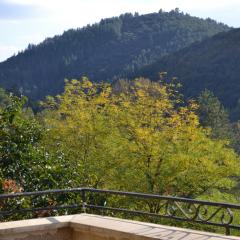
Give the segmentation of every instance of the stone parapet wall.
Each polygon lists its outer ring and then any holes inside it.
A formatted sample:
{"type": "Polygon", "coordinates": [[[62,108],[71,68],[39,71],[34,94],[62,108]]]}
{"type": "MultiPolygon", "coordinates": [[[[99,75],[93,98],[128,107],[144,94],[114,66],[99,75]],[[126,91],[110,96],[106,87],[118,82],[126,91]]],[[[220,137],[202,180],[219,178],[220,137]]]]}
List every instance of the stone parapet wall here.
{"type": "Polygon", "coordinates": [[[0,234],[0,239],[3,240],[72,240],[73,238],[73,232],[71,228],[62,228],[53,230],[39,231],[29,232],[17,234],[13,234],[2,236],[0,234]]]}

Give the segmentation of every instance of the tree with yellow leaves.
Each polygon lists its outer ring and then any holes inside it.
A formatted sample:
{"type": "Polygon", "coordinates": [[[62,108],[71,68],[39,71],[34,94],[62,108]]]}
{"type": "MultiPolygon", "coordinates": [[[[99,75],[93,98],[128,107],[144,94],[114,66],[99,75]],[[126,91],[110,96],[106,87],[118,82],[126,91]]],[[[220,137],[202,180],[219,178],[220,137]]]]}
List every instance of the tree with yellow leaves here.
{"type": "Polygon", "coordinates": [[[65,90],[63,94],[44,103],[49,107],[45,114],[44,119],[48,131],[45,137],[44,144],[50,153],[56,160],[54,166],[62,179],[61,186],[81,186],[102,187],[134,191],[191,197],[196,197],[211,189],[232,187],[234,183],[231,177],[238,174],[237,170],[239,165],[237,156],[226,141],[215,140],[209,139],[209,131],[202,128],[195,112],[197,105],[192,101],[185,105],[180,97],[174,84],[165,84],[161,82],[153,82],[142,78],[129,82],[123,80],[112,86],[105,83],[93,83],[84,77],[81,81],[74,80],[66,82],[65,90]]]}
{"type": "Polygon", "coordinates": [[[122,144],[118,143],[119,137],[115,133],[117,129],[112,127],[113,123],[108,117],[107,110],[109,103],[109,97],[111,93],[111,87],[106,84],[92,84],[87,78],[83,78],[82,81],[73,80],[71,81],[66,81],[65,91],[62,95],[55,98],[48,98],[44,105],[49,107],[45,111],[43,120],[48,130],[43,142],[50,154],[54,156],[55,161],[56,175],[60,181],[60,186],[69,187],[86,186],[97,187],[102,186],[111,179],[109,170],[117,163],[112,160],[117,158],[117,150],[122,144]]]}
{"type": "Polygon", "coordinates": [[[236,174],[236,168],[238,165],[238,159],[233,150],[228,147],[228,143],[224,141],[212,140],[208,137],[209,133],[208,131],[199,126],[199,121],[195,111],[197,106],[193,101],[184,106],[180,103],[183,101],[179,98],[173,85],[168,85],[143,79],[138,79],[128,84],[127,91],[125,86],[125,90],[117,96],[118,113],[113,117],[121,130],[122,137],[128,139],[126,151],[128,152],[128,158],[123,161],[124,174],[119,174],[120,187],[125,180],[124,188],[129,190],[149,192],[170,195],[176,195],[188,197],[194,197],[203,193],[212,188],[226,188],[231,187],[234,183],[229,177],[236,174]]]}

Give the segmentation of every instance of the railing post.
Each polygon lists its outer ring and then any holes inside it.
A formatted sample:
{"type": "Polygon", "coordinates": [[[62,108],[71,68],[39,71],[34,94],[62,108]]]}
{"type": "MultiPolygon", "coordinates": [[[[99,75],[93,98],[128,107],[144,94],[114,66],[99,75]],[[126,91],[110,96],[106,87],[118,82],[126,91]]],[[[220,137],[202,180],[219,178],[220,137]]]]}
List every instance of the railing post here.
{"type": "Polygon", "coordinates": [[[83,213],[86,213],[86,194],[85,189],[83,189],[81,190],[82,200],[82,209],[83,213]]]}
{"type": "Polygon", "coordinates": [[[225,228],[225,233],[228,237],[230,234],[230,228],[231,227],[227,226],[225,228]]]}

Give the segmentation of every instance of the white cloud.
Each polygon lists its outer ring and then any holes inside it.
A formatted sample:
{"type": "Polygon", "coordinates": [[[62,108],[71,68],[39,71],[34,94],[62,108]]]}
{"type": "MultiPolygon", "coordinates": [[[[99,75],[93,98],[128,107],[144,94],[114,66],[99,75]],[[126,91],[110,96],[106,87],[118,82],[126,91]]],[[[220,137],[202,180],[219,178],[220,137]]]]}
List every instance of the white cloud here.
{"type": "Polygon", "coordinates": [[[35,4],[41,1],[31,0],[2,0],[6,3],[14,4],[25,5],[37,5],[35,4]]]}
{"type": "Polygon", "coordinates": [[[175,1],[175,4],[182,8],[190,10],[204,10],[202,9],[209,10],[213,10],[217,11],[217,9],[224,8],[229,6],[238,5],[240,6],[240,4],[239,0],[203,0],[199,1],[187,0],[176,1],[178,0],[175,1]]]}
{"type": "Polygon", "coordinates": [[[2,0],[8,3],[11,3],[25,5],[34,5],[43,6],[47,8],[55,8],[74,9],[78,6],[82,6],[92,4],[91,8],[94,9],[98,5],[104,6],[106,3],[110,6],[114,5],[115,7],[120,6],[129,6],[134,5],[135,8],[138,8],[138,5],[144,5],[144,9],[150,4],[158,5],[166,9],[178,7],[182,7],[192,9],[215,9],[233,5],[240,5],[239,0],[210,0],[212,1],[206,0],[197,1],[191,0],[147,0],[143,1],[143,0],[138,1],[134,0],[95,0],[2,0]]]}
{"type": "Polygon", "coordinates": [[[27,5],[25,6],[30,5],[34,5],[31,0],[30,1],[26,0],[15,0],[17,1],[13,0],[2,0],[2,2],[6,4],[19,5],[27,5]]]}
{"type": "Polygon", "coordinates": [[[88,23],[92,23],[98,21],[102,18],[114,16],[126,12],[132,12],[147,13],[157,11],[161,8],[168,11],[177,7],[182,11],[192,13],[196,15],[199,11],[201,14],[205,12],[213,15],[214,19],[214,13],[221,12],[226,8],[231,8],[233,9],[240,8],[240,0],[203,0],[199,1],[189,0],[2,0],[8,3],[12,3],[26,5],[32,5],[40,7],[48,11],[47,17],[44,13],[43,18],[47,19],[49,23],[56,22],[66,27],[79,27],[88,23]]]}

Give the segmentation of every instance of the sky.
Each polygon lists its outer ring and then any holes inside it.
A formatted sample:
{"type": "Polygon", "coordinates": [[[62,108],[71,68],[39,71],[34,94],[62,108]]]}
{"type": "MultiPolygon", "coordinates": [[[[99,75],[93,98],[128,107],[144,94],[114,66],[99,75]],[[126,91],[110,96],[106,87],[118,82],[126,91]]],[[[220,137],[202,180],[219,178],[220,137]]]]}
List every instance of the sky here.
{"type": "Polygon", "coordinates": [[[61,34],[65,31],[71,28],[77,28],[97,22],[104,18],[115,16],[128,12],[144,14],[146,13],[157,12],[161,9],[168,11],[177,8],[186,13],[203,18],[209,17],[234,27],[240,27],[240,0],[0,0],[0,62],[5,60],[9,57],[21,50],[25,49],[29,43],[36,44],[42,41],[46,38],[61,34]]]}

